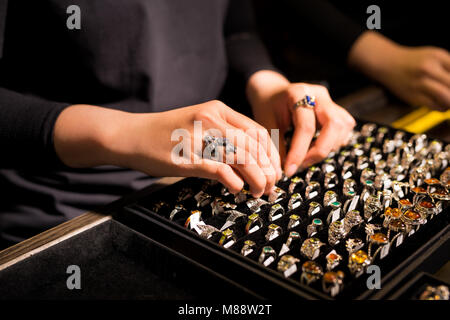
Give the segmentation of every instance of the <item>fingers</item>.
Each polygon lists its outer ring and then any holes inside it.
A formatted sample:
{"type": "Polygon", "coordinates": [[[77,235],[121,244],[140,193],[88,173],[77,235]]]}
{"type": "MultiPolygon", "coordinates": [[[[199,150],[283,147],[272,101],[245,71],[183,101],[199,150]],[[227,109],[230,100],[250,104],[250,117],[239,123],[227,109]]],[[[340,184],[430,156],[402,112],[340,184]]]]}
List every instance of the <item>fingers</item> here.
{"type": "Polygon", "coordinates": [[[440,61],[444,69],[448,72],[450,72],[450,54],[447,50],[440,48],[439,48],[437,52],[437,57],[440,61]]]}
{"type": "Polygon", "coordinates": [[[440,108],[450,108],[450,88],[435,80],[430,78],[424,78],[422,81],[424,93],[431,97],[438,105],[429,105],[429,107],[440,108]]]}
{"type": "Polygon", "coordinates": [[[249,185],[250,193],[256,198],[261,197],[267,189],[268,182],[268,178],[271,175],[266,176],[264,172],[250,153],[243,149],[238,148],[236,155],[236,160],[233,164],[229,165],[240,174],[249,185]],[[244,157],[244,159],[241,158],[244,157]]]}
{"type": "Polygon", "coordinates": [[[232,164],[245,165],[247,164],[252,165],[257,165],[262,173],[265,177],[266,184],[264,188],[264,193],[268,194],[278,180],[276,171],[264,148],[261,143],[261,139],[257,140],[250,135],[247,134],[248,130],[244,133],[242,129],[237,129],[224,121],[220,123],[221,130],[227,131],[227,138],[231,139],[233,144],[237,147],[237,157],[227,158],[226,160],[228,164],[232,164]],[[243,154],[238,154],[241,152],[246,152],[243,154]]]}
{"type": "Polygon", "coordinates": [[[316,141],[312,145],[312,146],[308,151],[303,162],[302,167],[307,167],[322,160],[328,156],[332,150],[339,146],[340,146],[340,140],[342,137],[339,130],[337,125],[329,122],[324,126],[322,127],[319,135],[316,141]]]}
{"type": "Polygon", "coordinates": [[[315,124],[316,120],[313,110],[308,108],[300,107],[293,112],[293,120],[295,128],[291,143],[290,149],[286,157],[285,168],[285,174],[289,177],[293,175],[298,169],[298,168],[303,161],[305,157],[316,130],[315,124]]]}
{"type": "Polygon", "coordinates": [[[207,159],[203,159],[201,164],[196,166],[196,169],[194,169],[193,175],[196,176],[208,179],[217,180],[225,186],[231,193],[235,194],[239,192],[244,186],[244,180],[240,176],[232,167],[227,164],[220,162],[207,159]]]}
{"type": "Polygon", "coordinates": [[[256,122],[230,108],[226,108],[224,115],[224,119],[231,125],[237,128],[241,128],[246,131],[246,133],[259,143],[260,150],[265,152],[268,158],[269,158],[276,173],[276,180],[278,181],[281,177],[282,174],[281,169],[281,161],[279,152],[276,146],[270,136],[267,130],[256,122]]]}
{"type": "Polygon", "coordinates": [[[431,78],[432,77],[443,85],[449,89],[450,89],[450,71],[446,70],[443,66],[439,65],[437,65],[432,71],[430,74],[431,78]]]}

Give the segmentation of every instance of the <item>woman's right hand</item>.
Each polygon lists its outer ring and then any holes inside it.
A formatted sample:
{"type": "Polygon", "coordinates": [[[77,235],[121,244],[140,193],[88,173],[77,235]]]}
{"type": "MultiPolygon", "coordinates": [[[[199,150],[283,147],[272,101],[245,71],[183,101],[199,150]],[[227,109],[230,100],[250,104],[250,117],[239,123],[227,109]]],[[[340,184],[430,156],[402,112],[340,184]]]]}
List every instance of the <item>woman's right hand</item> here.
{"type": "Polygon", "coordinates": [[[266,129],[254,121],[235,111],[219,101],[210,101],[201,104],[159,113],[136,114],[87,105],[74,105],[64,110],[57,119],[54,130],[54,141],[55,149],[62,162],[71,167],[86,167],[109,164],[138,170],[153,176],[194,176],[218,180],[233,193],[239,192],[247,181],[253,197],[259,197],[263,194],[268,194],[274,185],[281,177],[281,168],[279,154],[266,129]],[[231,130],[237,137],[231,141],[237,148],[236,155],[231,155],[232,161],[217,161],[202,157],[204,135],[206,130],[219,130],[215,133],[210,131],[209,135],[226,137],[226,131],[231,130]],[[181,142],[185,143],[187,153],[181,158],[174,148],[181,142]],[[194,133],[194,121],[200,121],[202,130],[194,133]]]}
{"type": "Polygon", "coordinates": [[[368,75],[383,84],[399,98],[414,106],[426,106],[433,109],[446,110],[450,107],[450,55],[448,51],[442,48],[434,47],[410,47],[402,46],[376,32],[367,31],[356,40],[349,53],[349,63],[355,66],[368,75]]]}

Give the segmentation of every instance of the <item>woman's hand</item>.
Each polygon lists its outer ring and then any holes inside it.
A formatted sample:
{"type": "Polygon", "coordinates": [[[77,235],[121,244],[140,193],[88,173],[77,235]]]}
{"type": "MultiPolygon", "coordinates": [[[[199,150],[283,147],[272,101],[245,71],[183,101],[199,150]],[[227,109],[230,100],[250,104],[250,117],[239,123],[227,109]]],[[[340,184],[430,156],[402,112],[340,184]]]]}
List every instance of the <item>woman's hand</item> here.
{"type": "Polygon", "coordinates": [[[425,106],[440,110],[450,109],[450,53],[444,49],[435,47],[411,47],[401,46],[378,33],[369,31],[364,33],[356,40],[349,53],[349,63],[359,69],[367,75],[383,84],[393,93],[401,99],[414,106],[425,106]]]}
{"type": "Polygon", "coordinates": [[[272,71],[259,71],[250,78],[247,87],[247,93],[251,102],[255,120],[269,129],[279,128],[281,139],[286,131],[293,123],[294,129],[290,151],[286,154],[283,141],[279,145],[281,155],[284,160],[284,169],[287,176],[293,175],[300,166],[304,168],[322,160],[332,151],[347,143],[350,133],[355,125],[355,120],[347,111],[332,101],[327,89],[323,86],[300,83],[291,83],[280,74],[272,71]],[[315,109],[304,107],[293,108],[294,104],[305,97],[305,95],[313,96],[317,99],[315,109]],[[321,133],[312,145],[311,142],[317,130],[321,133]]]}
{"type": "Polygon", "coordinates": [[[268,135],[267,130],[252,120],[231,109],[220,101],[210,101],[202,104],[160,113],[134,114],[99,107],[83,105],[75,105],[64,110],[57,120],[54,131],[55,149],[61,160],[66,164],[73,167],[85,167],[108,164],[131,168],[155,176],[195,176],[218,180],[226,186],[233,193],[239,192],[244,187],[244,181],[248,183],[253,196],[259,197],[264,193],[268,194],[281,175],[281,171],[279,154],[268,135]],[[229,140],[237,147],[236,153],[226,154],[223,150],[223,161],[217,161],[203,157],[203,138],[206,134],[205,130],[216,130],[208,135],[228,137],[227,132],[236,135],[229,140]],[[176,146],[185,146],[181,157],[176,146]],[[194,132],[194,121],[198,121],[195,128],[201,127],[200,132],[194,132]]]}

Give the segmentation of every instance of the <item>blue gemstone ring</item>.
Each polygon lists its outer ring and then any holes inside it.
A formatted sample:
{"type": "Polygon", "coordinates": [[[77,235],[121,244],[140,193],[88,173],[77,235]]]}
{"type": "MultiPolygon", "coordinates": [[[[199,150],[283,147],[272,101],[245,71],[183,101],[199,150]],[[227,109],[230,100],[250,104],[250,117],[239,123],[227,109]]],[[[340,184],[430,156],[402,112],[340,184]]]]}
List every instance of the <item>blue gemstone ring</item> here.
{"type": "Polygon", "coordinates": [[[305,107],[313,109],[316,105],[315,97],[313,96],[305,95],[305,97],[296,102],[293,107],[293,110],[295,110],[299,107],[305,107]]]}

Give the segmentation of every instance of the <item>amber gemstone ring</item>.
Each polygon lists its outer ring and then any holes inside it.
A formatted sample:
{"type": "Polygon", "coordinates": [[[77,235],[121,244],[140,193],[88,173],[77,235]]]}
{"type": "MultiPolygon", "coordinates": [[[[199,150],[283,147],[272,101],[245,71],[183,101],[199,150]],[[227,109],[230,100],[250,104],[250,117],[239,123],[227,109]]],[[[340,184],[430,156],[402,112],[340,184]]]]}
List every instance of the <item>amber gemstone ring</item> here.
{"type": "Polygon", "coordinates": [[[320,265],[313,261],[306,261],[302,266],[302,272],[301,277],[300,279],[301,283],[309,285],[314,282],[318,280],[323,274],[322,268],[320,265]]]}
{"type": "Polygon", "coordinates": [[[340,264],[341,259],[342,261],[342,256],[338,254],[337,254],[335,250],[333,250],[328,253],[326,257],[327,263],[327,270],[330,271],[340,264]]]}
{"type": "Polygon", "coordinates": [[[364,271],[367,266],[371,264],[371,260],[370,258],[366,252],[362,250],[358,250],[350,255],[349,258],[348,267],[350,271],[354,276],[358,276],[364,271]]]}
{"type": "Polygon", "coordinates": [[[383,247],[384,246],[389,244],[389,240],[387,236],[384,234],[379,232],[373,234],[369,236],[368,254],[372,262],[375,259],[377,255],[383,247]],[[379,246],[378,247],[372,257],[372,247],[375,245],[379,246]]]}
{"type": "Polygon", "coordinates": [[[343,286],[344,273],[341,271],[334,272],[332,271],[328,271],[323,275],[322,280],[322,288],[325,293],[329,294],[333,297],[335,296],[342,290],[343,286]]]}

